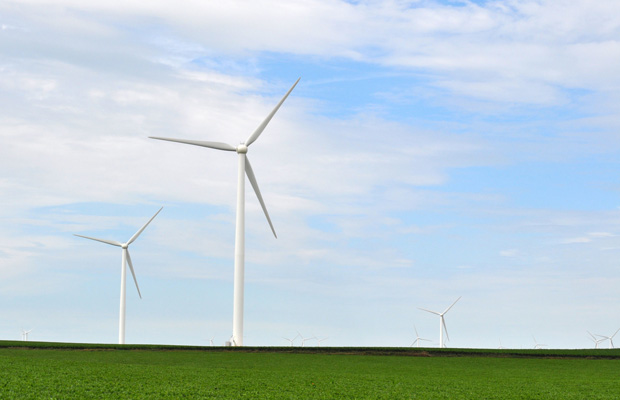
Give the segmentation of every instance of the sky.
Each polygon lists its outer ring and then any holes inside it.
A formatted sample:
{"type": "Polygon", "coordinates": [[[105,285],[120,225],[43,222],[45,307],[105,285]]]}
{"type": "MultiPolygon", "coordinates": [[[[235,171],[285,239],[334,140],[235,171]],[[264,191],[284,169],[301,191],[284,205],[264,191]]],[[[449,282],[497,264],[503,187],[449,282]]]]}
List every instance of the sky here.
{"type": "Polygon", "coordinates": [[[620,58],[620,3],[614,0],[530,0],[482,1],[420,0],[352,1],[330,0],[186,2],[122,0],[2,0],[0,6],[0,340],[20,340],[22,328],[36,341],[111,343],[117,342],[121,252],[118,248],[72,236],[78,234],[126,242],[161,206],[165,207],[130,248],[143,299],[128,277],[126,343],[197,345],[222,344],[231,336],[237,159],[233,153],[148,139],[157,136],[224,142],[235,145],[246,139],[299,77],[300,81],[248,154],[278,237],[274,238],[255,196],[246,182],[245,346],[280,346],[294,336],[326,338],[321,346],[410,346],[418,335],[438,347],[439,318],[418,308],[442,311],[461,295],[462,299],[445,315],[451,348],[532,348],[537,342],[551,348],[593,348],[587,332],[610,336],[620,327],[620,58]]]}

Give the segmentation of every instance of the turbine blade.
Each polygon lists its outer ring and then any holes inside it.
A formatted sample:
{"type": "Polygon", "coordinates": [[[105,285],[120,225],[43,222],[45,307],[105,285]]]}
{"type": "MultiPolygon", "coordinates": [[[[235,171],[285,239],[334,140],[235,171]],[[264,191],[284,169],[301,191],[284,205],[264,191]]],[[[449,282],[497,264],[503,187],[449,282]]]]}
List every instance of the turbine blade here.
{"type": "Polygon", "coordinates": [[[612,338],[620,331],[620,327],[611,337],[612,338]]]}
{"type": "Polygon", "coordinates": [[[152,139],[168,141],[205,147],[221,150],[228,151],[236,151],[236,148],[229,144],[220,142],[202,141],[181,139],[158,137],[148,137],[152,139]]]}
{"type": "Polygon", "coordinates": [[[417,308],[419,309],[433,314],[441,316],[441,314],[437,312],[421,308],[417,308]]]}
{"type": "Polygon", "coordinates": [[[134,280],[138,293],[140,298],[142,298],[135,273],[132,262],[129,252],[128,248],[127,251],[127,258],[128,264],[134,280]]]}
{"type": "Polygon", "coordinates": [[[457,300],[450,305],[442,314],[444,314],[448,312],[460,299],[463,296],[460,296],[457,300]]]}
{"type": "Polygon", "coordinates": [[[298,79],[284,96],[271,112],[265,119],[258,127],[250,137],[246,140],[245,145],[250,146],[261,134],[280,107],[295,87],[301,78],[298,79]]]}
{"type": "Polygon", "coordinates": [[[127,245],[131,244],[131,243],[137,239],[137,238],[145,229],[150,223],[159,213],[163,208],[163,205],[144,226],[131,237],[127,243],[127,245]]]}
{"type": "Polygon", "coordinates": [[[446,335],[447,340],[449,341],[450,339],[449,340],[449,335],[447,329],[446,322],[445,324],[445,320],[442,315],[441,318],[443,323],[443,327],[446,335]]]}
{"type": "Polygon", "coordinates": [[[108,244],[120,247],[122,247],[122,245],[120,242],[103,239],[102,239],[91,237],[75,234],[73,235],[76,236],[92,240],[108,244]]]}
{"type": "Polygon", "coordinates": [[[259,189],[258,184],[247,155],[246,154],[245,166],[245,170],[249,180],[255,192],[266,217],[270,227],[275,237],[277,238],[276,233],[271,221],[264,202],[259,189]]]}

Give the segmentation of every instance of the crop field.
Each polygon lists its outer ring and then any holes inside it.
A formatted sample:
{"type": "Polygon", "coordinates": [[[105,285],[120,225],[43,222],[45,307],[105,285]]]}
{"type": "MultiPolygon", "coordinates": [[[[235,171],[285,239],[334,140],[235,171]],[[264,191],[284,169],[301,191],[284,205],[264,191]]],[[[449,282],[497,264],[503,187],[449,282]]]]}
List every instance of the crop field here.
{"type": "Polygon", "coordinates": [[[460,399],[620,399],[620,352],[613,350],[484,351],[479,350],[316,348],[250,348],[236,349],[209,347],[91,345],[36,343],[36,342],[0,342],[0,399],[181,399],[185,398],[260,399],[460,399]]]}

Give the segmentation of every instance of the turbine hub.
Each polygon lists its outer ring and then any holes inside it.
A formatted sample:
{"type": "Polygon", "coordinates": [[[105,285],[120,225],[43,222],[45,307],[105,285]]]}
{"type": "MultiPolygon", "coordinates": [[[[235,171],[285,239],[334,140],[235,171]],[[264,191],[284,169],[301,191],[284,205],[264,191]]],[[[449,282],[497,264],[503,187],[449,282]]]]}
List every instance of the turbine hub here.
{"type": "Polygon", "coordinates": [[[122,245],[121,243],[121,247],[122,249],[126,249],[128,248],[128,244],[127,243],[123,243],[122,245]]]}
{"type": "Polygon", "coordinates": [[[248,150],[248,147],[243,143],[236,147],[236,152],[240,154],[246,154],[248,150]]]}

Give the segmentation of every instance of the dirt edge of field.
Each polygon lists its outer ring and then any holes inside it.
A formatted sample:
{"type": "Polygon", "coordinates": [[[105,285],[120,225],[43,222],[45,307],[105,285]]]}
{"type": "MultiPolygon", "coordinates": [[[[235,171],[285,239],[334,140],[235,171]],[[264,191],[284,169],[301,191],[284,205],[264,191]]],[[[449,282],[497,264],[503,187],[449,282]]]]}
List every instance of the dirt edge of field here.
{"type": "Polygon", "coordinates": [[[491,357],[514,358],[552,358],[561,359],[565,358],[596,359],[620,359],[620,349],[546,349],[529,350],[515,349],[472,349],[450,348],[443,349],[433,348],[368,347],[240,347],[194,346],[170,345],[151,345],[129,344],[124,345],[110,344],[45,342],[0,341],[0,348],[27,349],[102,351],[188,351],[221,352],[268,353],[296,354],[350,355],[373,356],[433,357],[491,357]]]}

